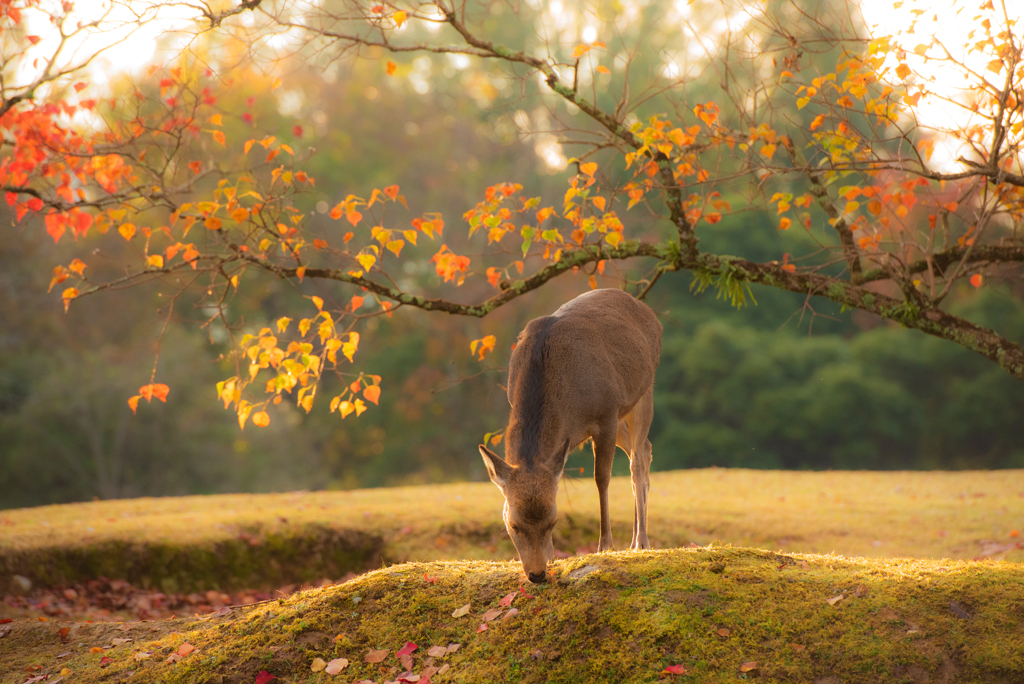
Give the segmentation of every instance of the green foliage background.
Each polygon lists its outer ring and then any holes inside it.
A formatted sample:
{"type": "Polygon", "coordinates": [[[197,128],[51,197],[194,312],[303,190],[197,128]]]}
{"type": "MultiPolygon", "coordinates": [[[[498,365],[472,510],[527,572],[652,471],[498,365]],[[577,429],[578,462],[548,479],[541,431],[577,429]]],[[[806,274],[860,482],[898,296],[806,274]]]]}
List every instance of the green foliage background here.
{"type": "MultiPolygon", "coordinates": [[[[587,289],[586,276],[566,276],[480,322],[412,311],[368,322],[356,369],[383,375],[381,406],[342,422],[321,399],[309,415],[283,403],[273,411],[271,427],[241,431],[215,398],[214,383],[235,373],[221,357],[231,349],[224,328],[196,326],[210,315],[179,299],[159,352],[158,380],[172,385],[167,404],[144,404],[133,417],[124,402],[149,380],[171,288],[162,285],[86,298],[63,314],[58,296],[45,294],[53,264],[69,262],[76,246],[53,246],[39,225],[5,227],[0,245],[0,509],[82,499],[195,493],[360,487],[486,478],[475,447],[485,433],[505,426],[504,372],[510,345],[526,322],[587,289]],[[469,340],[497,334],[498,349],[482,364],[469,356],[469,340]]],[[[667,469],[703,466],[808,469],[1024,468],[1019,418],[1024,412],[1024,386],[984,359],[955,346],[817,301],[755,287],[756,303],[735,310],[710,291],[694,295],[689,273],[666,275],[647,299],[666,326],[656,389],[654,468],[667,469]]],[[[329,218],[324,211],[351,193],[366,197],[373,188],[398,182],[414,213],[394,219],[397,227],[426,211],[442,211],[447,222],[443,241],[462,254],[467,230],[460,214],[481,199],[486,186],[510,180],[525,184],[523,193],[558,207],[565,177],[546,168],[533,149],[536,138],[520,139],[503,96],[534,118],[545,102],[531,82],[517,100],[514,81],[485,64],[463,69],[445,57],[417,57],[400,63],[396,78],[385,77],[381,61],[318,63],[315,50],[274,96],[254,77],[221,100],[229,142],[272,132],[309,160],[299,165],[317,179],[316,189],[302,200],[313,235],[336,242],[351,226],[329,218]]],[[[831,237],[794,228],[782,234],[768,213],[742,213],[699,229],[702,242],[713,250],[763,260],[800,257],[831,237]]],[[[231,313],[255,331],[314,293],[341,307],[353,293],[308,281],[304,284],[254,283],[231,306],[231,313]]],[[[1024,305],[1019,294],[998,283],[953,293],[951,307],[1019,342],[1024,342],[1024,305]]],[[[488,297],[490,285],[470,282],[460,291],[443,289],[430,263],[405,263],[399,274],[404,288],[429,287],[466,301],[488,297]]],[[[659,215],[640,207],[622,216],[632,230],[654,235],[668,228],[659,215]]],[[[714,84],[697,79],[684,95],[690,101],[712,100],[714,84]]],[[[90,269],[117,269],[127,253],[98,253],[90,269]]],[[[441,243],[423,243],[402,253],[428,259],[441,243]]],[[[494,16],[483,24],[488,32],[521,25],[494,16]]],[[[589,450],[574,455],[569,466],[589,471],[589,450]]],[[[636,114],[684,116],[647,103],[636,114]]],[[[550,114],[578,124],[577,115],[560,105],[550,114]]],[[[640,92],[653,67],[633,69],[640,92]]],[[[671,45],[660,25],[645,40],[671,45]]],[[[618,286],[613,266],[599,285],[618,286]]],[[[629,28],[639,36],[655,14],[629,28]]],[[[507,262],[517,257],[518,245],[510,244],[507,262]]],[[[626,458],[619,458],[616,471],[627,472],[626,458]]]]}

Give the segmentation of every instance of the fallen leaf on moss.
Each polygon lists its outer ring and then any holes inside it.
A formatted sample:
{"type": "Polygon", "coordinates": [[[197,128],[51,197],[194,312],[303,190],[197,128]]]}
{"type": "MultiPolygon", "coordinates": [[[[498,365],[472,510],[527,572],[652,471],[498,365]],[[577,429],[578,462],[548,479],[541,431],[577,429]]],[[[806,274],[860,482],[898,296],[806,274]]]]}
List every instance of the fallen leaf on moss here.
{"type": "Polygon", "coordinates": [[[500,619],[503,621],[515,616],[515,615],[519,614],[519,610],[516,608],[512,608],[500,619]]]}
{"type": "Polygon", "coordinates": [[[69,639],[69,634],[70,628],[66,627],[58,629],[58,636],[62,644],[68,643],[69,639]]]}
{"type": "Polygon", "coordinates": [[[543,653],[540,649],[536,649],[530,652],[531,659],[535,660],[539,660],[543,657],[543,653]]]}
{"type": "Polygon", "coordinates": [[[108,657],[109,656],[105,656],[100,659],[100,665],[101,667],[105,667],[111,663],[112,662],[114,662],[114,658],[108,657]]]}
{"type": "Polygon", "coordinates": [[[431,677],[438,672],[440,668],[431,666],[433,667],[427,667],[422,671],[421,676],[420,684],[429,684],[431,677]]]}
{"type": "Polygon", "coordinates": [[[173,664],[178,662],[182,660],[182,656],[177,653],[172,653],[166,658],[165,662],[169,664],[173,664]]]}
{"type": "Polygon", "coordinates": [[[470,609],[470,604],[468,603],[463,606],[457,609],[452,613],[452,617],[457,617],[455,618],[461,617],[469,613],[470,609]]]}
{"type": "Polygon", "coordinates": [[[443,675],[449,671],[450,667],[451,667],[449,663],[444,663],[438,670],[436,674],[443,675]]]}
{"type": "Polygon", "coordinates": [[[730,630],[727,628],[720,628],[717,630],[717,634],[723,637],[728,637],[730,634],[730,630]]]}
{"type": "Polygon", "coordinates": [[[741,664],[740,668],[740,672],[743,673],[749,672],[753,670],[757,669],[757,664],[754,660],[749,662],[745,662],[741,664]]]}
{"type": "Polygon", "coordinates": [[[793,649],[797,651],[801,651],[805,650],[806,646],[798,644],[792,643],[790,645],[793,649]]]}
{"type": "Polygon", "coordinates": [[[134,654],[134,659],[137,661],[141,661],[150,658],[153,654],[150,652],[142,651],[134,654]]]}
{"type": "Polygon", "coordinates": [[[477,630],[477,634],[488,629],[487,623],[481,623],[477,630]]]}
{"type": "Polygon", "coordinates": [[[408,654],[403,654],[397,657],[405,671],[412,671],[414,662],[412,655],[408,654]]]}
{"type": "Polygon", "coordinates": [[[456,643],[451,643],[447,648],[447,654],[452,654],[459,650],[462,644],[456,643]]]}
{"type": "MultiPolygon", "coordinates": [[[[111,647],[114,647],[128,643],[132,642],[132,639],[120,638],[113,638],[111,641],[111,647]]],[[[68,628],[63,628],[66,629],[68,628]]]]}
{"type": "Polygon", "coordinates": [[[428,583],[432,584],[436,584],[439,579],[439,577],[437,576],[431,577],[426,573],[424,573],[424,580],[428,583]]]}
{"type": "Polygon", "coordinates": [[[666,674],[685,675],[687,672],[685,666],[681,664],[666,666],[662,671],[662,674],[666,674]]]}
{"type": "Polygon", "coordinates": [[[177,650],[177,654],[183,657],[188,655],[195,650],[194,645],[187,643],[183,643],[177,650]]]}
{"type": "Polygon", "coordinates": [[[434,646],[427,651],[427,655],[431,657],[443,657],[447,654],[448,650],[446,646],[434,646]]]}
{"type": "Polygon", "coordinates": [[[524,599],[532,599],[537,597],[535,595],[527,594],[523,586],[520,586],[519,591],[522,595],[524,599]]]}
{"type": "Polygon", "coordinates": [[[506,607],[510,607],[517,594],[518,593],[514,591],[505,596],[499,601],[500,605],[506,607]]]}
{"type": "Polygon", "coordinates": [[[325,669],[327,662],[321,658],[317,657],[312,661],[311,666],[311,672],[319,672],[325,669]]]}
{"type": "Polygon", "coordinates": [[[344,658],[335,658],[325,665],[325,671],[327,674],[334,675],[339,673],[349,665],[349,661],[344,658]]]}
{"type": "Polygon", "coordinates": [[[264,670],[259,672],[256,676],[255,680],[255,684],[266,684],[271,681],[277,679],[277,678],[264,670]]]}
{"type": "Polygon", "coordinates": [[[385,657],[390,653],[390,649],[373,650],[371,649],[363,660],[368,663],[378,663],[384,660],[385,657]]]}
{"type": "Polygon", "coordinates": [[[492,621],[498,617],[504,612],[503,608],[494,608],[489,610],[483,614],[482,618],[485,623],[492,621]]]}
{"type": "Polygon", "coordinates": [[[841,594],[826,600],[827,603],[833,606],[844,598],[844,594],[841,594]]]}
{"type": "Polygon", "coordinates": [[[100,653],[104,652],[105,649],[102,647],[96,646],[90,648],[90,653],[100,653]]]}
{"type": "Polygon", "coordinates": [[[407,655],[412,653],[418,649],[418,645],[411,641],[407,641],[405,645],[396,653],[396,656],[400,658],[404,655],[407,655]]]}
{"type": "Polygon", "coordinates": [[[421,676],[410,671],[406,671],[398,675],[395,681],[400,682],[413,683],[420,682],[421,676]]]}

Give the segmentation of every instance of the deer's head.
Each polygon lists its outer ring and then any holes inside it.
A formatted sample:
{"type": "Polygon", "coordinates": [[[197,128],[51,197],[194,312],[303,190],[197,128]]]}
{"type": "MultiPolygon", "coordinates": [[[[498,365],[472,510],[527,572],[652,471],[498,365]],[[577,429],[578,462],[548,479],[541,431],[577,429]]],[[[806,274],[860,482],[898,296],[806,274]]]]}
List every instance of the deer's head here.
{"type": "Polygon", "coordinates": [[[524,571],[531,582],[541,583],[545,582],[547,562],[553,558],[552,532],[557,519],[556,493],[564,459],[558,459],[557,471],[539,464],[530,469],[510,464],[480,444],[479,449],[491,480],[502,492],[505,498],[503,517],[508,532],[518,552],[524,571]]]}

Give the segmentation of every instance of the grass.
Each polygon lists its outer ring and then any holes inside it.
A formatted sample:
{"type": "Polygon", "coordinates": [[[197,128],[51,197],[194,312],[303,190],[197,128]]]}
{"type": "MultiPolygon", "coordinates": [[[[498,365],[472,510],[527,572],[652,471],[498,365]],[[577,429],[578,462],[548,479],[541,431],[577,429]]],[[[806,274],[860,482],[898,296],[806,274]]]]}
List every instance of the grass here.
{"type": "MultiPolygon", "coordinates": [[[[754,678],[764,682],[1024,682],[1024,576],[1019,531],[1024,525],[1024,471],[944,473],[792,473],[710,469],[652,476],[650,538],[663,547],[700,547],[585,555],[554,562],[552,583],[514,599],[518,614],[477,633],[483,613],[522,585],[521,566],[503,561],[514,554],[500,524],[501,494],[489,483],[358,491],[146,499],[0,511],[0,575],[19,573],[42,585],[101,574],[159,586],[201,589],[335,577],[352,568],[380,567],[349,582],[199,619],[117,624],[71,624],[66,646],[58,637],[59,623],[18,620],[0,646],[0,682],[20,682],[30,674],[69,672],[73,682],[246,682],[264,669],[285,682],[392,681],[401,670],[394,653],[409,640],[418,644],[412,670],[451,665],[435,682],[654,682],[721,682],[754,678]],[[342,657],[352,663],[337,677],[310,670],[314,660],[342,657]],[[459,643],[459,651],[427,663],[428,647],[459,643]],[[184,642],[197,648],[176,664],[164,662],[184,642]],[[369,649],[391,649],[380,665],[363,662],[369,649]],[[684,665],[687,675],[661,674],[667,665],[684,665]],[[468,602],[470,614],[455,619],[451,612],[468,602]],[[112,646],[114,638],[133,640],[93,654],[90,648],[112,646]]],[[[561,494],[556,546],[569,553],[597,542],[597,507],[592,482],[568,482],[561,494]]],[[[632,509],[628,479],[612,484],[612,513],[618,544],[628,543],[632,509]]]]}
{"type": "MultiPolygon", "coordinates": [[[[0,592],[9,591],[10,576],[17,573],[45,586],[105,575],[169,591],[270,587],[316,580],[411,560],[505,560],[516,556],[500,521],[501,494],[490,482],[356,491],[134,499],[0,511],[0,592]]],[[[650,502],[650,536],[656,547],[668,548],[713,542],[804,553],[838,553],[846,556],[1024,560],[1019,534],[1024,528],[1024,471],[964,472],[794,472],[706,469],[653,474],[650,502]]],[[[599,518],[593,482],[568,479],[559,496],[560,521],[555,532],[555,547],[569,554],[594,548],[599,518]]],[[[629,542],[632,519],[632,492],[627,478],[613,478],[610,493],[614,535],[620,546],[629,542]]]]}

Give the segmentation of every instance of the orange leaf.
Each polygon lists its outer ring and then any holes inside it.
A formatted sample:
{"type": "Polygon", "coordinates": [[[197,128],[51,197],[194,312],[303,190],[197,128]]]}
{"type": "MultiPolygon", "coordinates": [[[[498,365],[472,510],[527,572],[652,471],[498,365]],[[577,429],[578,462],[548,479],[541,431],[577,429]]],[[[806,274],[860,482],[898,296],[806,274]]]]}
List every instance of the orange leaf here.
{"type": "Polygon", "coordinates": [[[217,130],[219,131],[213,131],[212,134],[214,140],[223,146],[226,146],[225,137],[224,132],[217,130]]]}
{"type": "Polygon", "coordinates": [[[590,162],[579,165],[580,171],[584,174],[592,178],[598,167],[598,164],[594,162],[590,162]]]}
{"type": "Polygon", "coordinates": [[[489,267],[486,272],[487,278],[489,282],[492,287],[497,287],[499,281],[501,276],[501,271],[494,267],[489,267]]]}
{"type": "Polygon", "coordinates": [[[372,385],[365,388],[363,392],[364,398],[378,406],[381,390],[379,386],[375,385],[372,385]]]}
{"type": "Polygon", "coordinates": [[[322,310],[323,304],[323,299],[318,296],[312,296],[311,299],[312,301],[318,309],[318,310],[322,310]]]}
{"type": "Polygon", "coordinates": [[[970,281],[971,285],[978,289],[982,285],[983,281],[983,276],[980,274],[975,274],[971,276],[970,281]]]}
{"type": "Polygon", "coordinates": [[[268,426],[270,422],[269,415],[266,411],[261,411],[256,413],[252,416],[252,420],[253,424],[259,427],[264,427],[268,426]]]}
{"type": "Polygon", "coordinates": [[[137,407],[141,396],[136,395],[128,399],[127,402],[129,406],[133,412],[133,414],[137,412],[137,407]]]}
{"type": "Polygon", "coordinates": [[[389,76],[395,73],[397,67],[395,63],[388,61],[386,65],[386,69],[389,76]]]}
{"type": "Polygon", "coordinates": [[[600,65],[596,67],[596,71],[599,73],[606,74],[610,74],[611,72],[608,68],[602,65],[600,65]]]}
{"type": "Polygon", "coordinates": [[[364,302],[364,298],[360,296],[353,296],[350,302],[349,307],[353,313],[362,306],[364,302]]]}
{"type": "Polygon", "coordinates": [[[782,230],[787,230],[791,225],[791,221],[788,217],[784,217],[780,220],[779,229],[782,230]]]}
{"type": "Polygon", "coordinates": [[[307,266],[301,266],[296,269],[296,275],[301,283],[304,277],[306,270],[307,266]]]}
{"type": "Polygon", "coordinates": [[[400,189],[398,185],[392,185],[384,188],[384,193],[390,198],[395,201],[400,189]]]}

